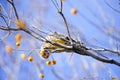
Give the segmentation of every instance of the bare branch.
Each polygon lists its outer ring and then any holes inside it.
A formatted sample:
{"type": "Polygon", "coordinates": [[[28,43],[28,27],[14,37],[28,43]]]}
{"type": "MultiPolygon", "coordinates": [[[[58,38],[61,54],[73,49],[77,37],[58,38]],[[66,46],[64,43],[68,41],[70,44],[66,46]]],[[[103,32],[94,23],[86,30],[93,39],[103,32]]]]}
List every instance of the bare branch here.
{"type": "Polygon", "coordinates": [[[59,11],[59,8],[56,2],[53,1],[55,0],[51,0],[57,10],[59,11]]]}
{"type": "MultiPolygon", "coordinates": [[[[61,15],[64,21],[66,28],[68,36],[71,42],[72,45],[72,39],[70,33],[68,24],[66,19],[62,11],[63,9],[63,4],[62,0],[60,0],[60,8],[58,8],[59,6],[56,7],[57,3],[56,5],[55,2],[52,0],[52,2],[57,9],[59,14],[61,15]]],[[[57,0],[55,0],[55,1],[56,1],[57,0]]]]}
{"type": "Polygon", "coordinates": [[[120,13],[120,11],[114,8],[105,0],[104,1],[107,5],[109,7],[115,11],[115,12],[120,13]]]}
{"type": "Polygon", "coordinates": [[[92,48],[86,48],[89,50],[100,52],[106,52],[104,51],[110,52],[115,54],[120,55],[120,52],[111,50],[110,49],[102,48],[98,49],[92,48]]]}
{"type": "MultiPolygon", "coordinates": [[[[20,31],[21,30],[27,33],[37,39],[44,42],[51,43],[53,45],[60,46],[58,47],[65,48],[67,50],[72,51],[70,52],[74,52],[80,55],[90,56],[97,60],[107,63],[115,64],[116,65],[120,66],[120,63],[112,59],[109,59],[107,58],[108,59],[102,58],[99,56],[97,56],[87,50],[92,50],[92,48],[88,48],[85,46],[81,45],[81,43],[79,43],[73,40],[73,44],[70,46],[63,45],[52,41],[50,41],[46,39],[42,36],[38,34],[32,30],[28,29],[29,28],[25,29],[11,28],[8,29],[8,28],[2,26],[1,28],[0,26],[0,29],[5,30],[9,31],[8,30],[16,31],[20,31]]],[[[104,50],[108,51],[110,50],[104,49],[103,52],[104,50]]]]}
{"type": "Polygon", "coordinates": [[[60,9],[61,13],[63,9],[63,2],[64,1],[60,0],[60,9]]]}
{"type": "Polygon", "coordinates": [[[15,28],[9,28],[1,26],[0,27],[1,30],[10,31],[8,30],[15,31],[19,31],[23,29],[15,28]]]}
{"type": "Polygon", "coordinates": [[[91,54],[87,53],[87,54],[97,60],[107,63],[114,64],[120,66],[120,62],[118,62],[112,59],[105,59],[100,57],[93,54],[91,54]]]}
{"type": "Polygon", "coordinates": [[[73,48],[69,46],[65,46],[61,44],[54,42],[50,41],[46,39],[41,35],[32,30],[28,28],[27,29],[13,28],[8,28],[1,26],[0,28],[1,30],[10,31],[8,30],[15,31],[23,31],[27,33],[37,39],[41,41],[50,43],[54,45],[59,46],[63,48],[71,50],[73,48]]]}
{"type": "Polygon", "coordinates": [[[118,66],[120,66],[120,62],[118,62],[112,59],[105,59],[95,55],[93,53],[89,52],[83,48],[84,49],[80,48],[80,46],[75,45],[74,44],[73,49],[76,53],[81,55],[82,54],[83,55],[90,56],[97,60],[107,63],[114,64],[118,66]]]}
{"type": "Polygon", "coordinates": [[[19,18],[15,5],[13,0],[12,1],[8,0],[7,0],[12,6],[14,10],[17,20],[19,20],[19,18]]]}
{"type": "MultiPolygon", "coordinates": [[[[65,23],[68,35],[69,38],[71,39],[70,33],[68,24],[67,23],[66,19],[63,13],[60,11],[59,13],[62,17],[65,23]]],[[[71,40],[71,41],[72,41],[73,40],[71,40]]]]}

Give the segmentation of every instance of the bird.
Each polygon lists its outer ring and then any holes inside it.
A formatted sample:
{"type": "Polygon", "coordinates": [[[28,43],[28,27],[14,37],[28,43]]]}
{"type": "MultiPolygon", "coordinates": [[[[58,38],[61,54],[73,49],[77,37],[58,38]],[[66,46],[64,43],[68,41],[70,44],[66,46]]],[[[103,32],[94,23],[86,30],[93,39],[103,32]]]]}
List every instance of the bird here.
{"type": "MultiPolygon", "coordinates": [[[[56,53],[65,52],[69,52],[69,50],[66,50],[66,49],[56,45],[54,45],[48,42],[44,42],[41,47],[40,54],[43,58],[47,59],[50,55],[50,53],[56,53]]],[[[70,41],[69,37],[62,34],[57,34],[59,33],[55,32],[52,34],[48,34],[45,38],[45,39],[56,43],[61,44],[65,46],[70,46],[70,41]]]]}

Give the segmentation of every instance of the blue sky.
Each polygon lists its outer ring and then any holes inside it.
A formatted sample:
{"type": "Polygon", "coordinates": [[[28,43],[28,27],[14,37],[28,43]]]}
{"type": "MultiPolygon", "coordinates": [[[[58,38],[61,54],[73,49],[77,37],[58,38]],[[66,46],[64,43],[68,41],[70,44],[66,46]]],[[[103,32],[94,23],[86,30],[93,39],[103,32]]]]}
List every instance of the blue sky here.
{"type": "MultiPolygon", "coordinates": [[[[53,55],[57,61],[57,65],[49,67],[44,64],[46,63],[41,63],[47,61],[38,57],[38,51],[37,51],[33,54],[32,54],[35,58],[34,62],[32,63],[31,63],[27,61],[21,61],[19,56],[22,53],[18,52],[14,52],[17,53],[11,56],[17,56],[19,65],[19,68],[17,65],[18,70],[17,71],[13,71],[13,74],[16,75],[18,80],[39,80],[38,74],[42,72],[44,73],[46,77],[42,80],[58,80],[58,77],[56,77],[54,72],[51,70],[55,70],[56,74],[57,74],[64,80],[74,80],[77,78],[81,79],[86,76],[91,75],[93,75],[101,78],[97,79],[100,80],[105,77],[105,80],[110,80],[109,76],[109,72],[110,72],[112,76],[117,78],[120,79],[119,73],[120,71],[120,67],[116,66],[117,65],[105,64],[100,62],[95,60],[95,59],[89,57],[85,57],[80,55],[74,54],[70,60],[69,61],[70,55],[71,54],[62,53],[53,55]],[[43,69],[44,68],[43,72],[41,69],[43,69]]],[[[69,25],[70,25],[71,33],[71,34],[75,40],[79,39],[83,41],[83,42],[85,41],[81,39],[84,34],[84,37],[88,43],[102,47],[105,47],[111,49],[114,47],[110,45],[110,42],[111,38],[106,35],[98,29],[98,26],[95,26],[89,23],[85,18],[86,17],[88,19],[93,22],[97,24],[101,27],[101,26],[105,26],[106,28],[107,29],[112,26],[114,25],[115,28],[119,28],[120,24],[120,13],[116,12],[105,4],[104,0],[66,0],[63,4],[63,12],[69,25]],[[73,16],[70,12],[71,8],[75,8],[78,10],[78,14],[74,15],[73,16]],[[78,38],[78,31],[80,36],[78,38]],[[86,16],[84,18],[82,15],[86,16]],[[95,15],[97,16],[95,18],[94,14],[95,15]]],[[[64,23],[61,16],[58,14],[56,9],[52,3],[50,2],[52,1],[44,0],[46,1],[41,0],[37,0],[33,1],[27,0],[22,1],[20,0],[14,0],[19,15],[21,19],[22,19],[26,22],[28,26],[34,25],[41,29],[42,30],[49,33],[56,31],[60,33],[66,34],[64,23]],[[43,7],[44,8],[46,9],[44,11],[43,7]]],[[[20,49],[24,49],[33,48],[36,44],[36,42],[39,48],[41,44],[41,42],[37,41],[33,38],[26,34],[22,32],[18,32],[24,35],[24,37],[27,37],[28,42],[33,42],[29,44],[27,44],[26,43],[26,39],[23,39],[23,43],[21,47],[20,48],[20,49]],[[35,42],[35,45],[29,46],[33,43],[34,44],[35,42]],[[27,45],[23,45],[23,44],[26,44],[27,45]]],[[[108,3],[116,9],[119,10],[120,5],[118,5],[119,0],[106,0],[108,3]]],[[[0,66],[0,80],[4,80],[9,79],[8,73],[6,73],[0,66]]],[[[4,42],[12,43],[10,44],[12,45],[15,43],[13,38],[16,33],[13,33],[13,35],[10,35],[9,39],[4,42]]],[[[5,10],[8,9],[6,5],[8,5],[8,3],[4,0],[0,0],[0,2],[5,10]]],[[[6,58],[11,58],[8,56],[4,56],[6,60],[6,58]]],[[[6,54],[4,50],[2,54],[6,54]]],[[[112,57],[118,57],[116,56],[109,56],[112,57]]],[[[114,43],[114,39],[112,43],[113,45],[114,43]]],[[[10,70],[13,67],[11,66],[10,70]]],[[[5,11],[2,13],[6,13],[5,11]]],[[[108,53],[105,54],[108,55],[108,53]]],[[[9,64],[6,65],[9,66],[9,64]]],[[[1,21],[0,24],[2,23],[1,21]]]]}

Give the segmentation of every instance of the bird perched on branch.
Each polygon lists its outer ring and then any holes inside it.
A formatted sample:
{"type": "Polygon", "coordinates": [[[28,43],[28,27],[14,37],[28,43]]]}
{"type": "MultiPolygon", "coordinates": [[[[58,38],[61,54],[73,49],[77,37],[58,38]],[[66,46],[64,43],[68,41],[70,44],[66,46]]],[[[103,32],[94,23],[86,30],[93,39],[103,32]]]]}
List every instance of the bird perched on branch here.
{"type": "MultiPolygon", "coordinates": [[[[44,42],[41,47],[40,54],[43,58],[47,59],[48,58],[50,54],[48,53],[54,53],[57,52],[55,53],[64,52],[69,52],[71,51],[67,50],[66,49],[56,45],[54,45],[48,42],[44,42]]],[[[69,37],[62,34],[58,34],[56,31],[55,33],[47,35],[45,39],[50,41],[53,42],[64,45],[65,46],[71,46],[70,39],[68,38],[69,37]]]]}

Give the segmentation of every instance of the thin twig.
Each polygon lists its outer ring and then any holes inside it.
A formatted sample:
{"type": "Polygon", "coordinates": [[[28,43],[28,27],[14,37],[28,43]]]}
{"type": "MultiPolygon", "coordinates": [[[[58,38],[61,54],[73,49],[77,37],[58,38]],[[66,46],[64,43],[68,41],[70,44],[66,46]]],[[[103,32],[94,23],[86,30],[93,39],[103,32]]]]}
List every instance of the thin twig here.
{"type": "Polygon", "coordinates": [[[116,61],[112,59],[105,59],[100,57],[93,54],[91,54],[87,53],[87,54],[97,60],[108,63],[114,64],[120,66],[120,62],[116,61]]]}
{"type": "Polygon", "coordinates": [[[15,14],[15,15],[17,19],[18,21],[19,19],[19,18],[15,5],[13,0],[12,1],[8,0],[7,0],[13,7],[15,14]]]}
{"type": "MultiPolygon", "coordinates": [[[[56,4],[53,0],[51,0],[54,5],[58,11],[58,12],[62,17],[64,21],[66,28],[68,36],[71,42],[72,45],[72,39],[70,35],[69,27],[67,23],[67,21],[62,11],[63,5],[62,0],[60,0],[60,9],[58,5],[57,7],[57,2],[56,4]]],[[[56,1],[57,0],[55,0],[55,1],[56,1]]]]}
{"type": "Polygon", "coordinates": [[[31,26],[40,32],[44,34],[47,34],[47,32],[45,32],[34,26],[31,26]]]}
{"type": "Polygon", "coordinates": [[[61,7],[60,5],[60,10],[62,13],[63,7],[63,2],[64,1],[60,0],[60,3],[61,7]]]}
{"type": "Polygon", "coordinates": [[[105,0],[104,1],[107,5],[109,7],[115,11],[115,12],[120,13],[120,11],[114,8],[105,0]]]}
{"type": "Polygon", "coordinates": [[[103,61],[102,62],[114,64],[120,66],[120,62],[116,61],[112,59],[108,59],[102,58],[99,56],[94,55],[93,53],[89,52],[86,50],[81,48],[77,45],[74,45],[73,48],[76,53],[80,55],[83,55],[90,56],[99,61],[103,61]]]}
{"type": "Polygon", "coordinates": [[[118,51],[116,51],[104,48],[97,49],[93,48],[86,48],[89,50],[97,51],[101,52],[105,52],[105,51],[117,54],[118,55],[120,55],[120,52],[118,51]]]}
{"type": "MultiPolygon", "coordinates": [[[[68,24],[67,23],[66,19],[63,13],[60,11],[59,13],[62,17],[65,23],[68,35],[69,38],[71,39],[71,37],[68,24]]],[[[73,40],[71,40],[71,41],[72,41],[73,40]]]]}
{"type": "Polygon", "coordinates": [[[59,13],[62,17],[64,21],[68,35],[69,38],[72,45],[72,39],[70,34],[69,27],[67,23],[67,21],[62,11],[63,7],[63,3],[62,0],[60,0],[60,6],[61,4],[60,8],[59,13]]]}
{"type": "Polygon", "coordinates": [[[1,31],[2,30],[9,31],[9,30],[14,31],[19,31],[23,29],[15,28],[9,28],[2,26],[0,26],[1,31]]]}
{"type": "Polygon", "coordinates": [[[51,0],[54,5],[59,12],[59,6],[57,5],[56,4],[54,1],[55,0],[51,0]]]}

